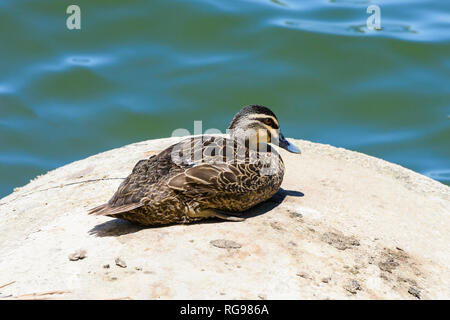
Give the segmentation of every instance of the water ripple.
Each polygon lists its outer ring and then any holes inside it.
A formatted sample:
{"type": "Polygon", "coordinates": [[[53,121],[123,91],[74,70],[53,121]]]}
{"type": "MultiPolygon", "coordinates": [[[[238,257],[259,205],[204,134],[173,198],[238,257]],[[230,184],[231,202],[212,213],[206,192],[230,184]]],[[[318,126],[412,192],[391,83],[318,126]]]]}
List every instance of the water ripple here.
{"type": "Polygon", "coordinates": [[[433,170],[428,170],[423,172],[423,174],[431,178],[445,183],[448,184],[450,183],[450,169],[435,169],[433,170]]]}
{"type": "Polygon", "coordinates": [[[0,155],[0,163],[4,165],[20,165],[35,166],[47,168],[51,168],[60,163],[53,160],[42,158],[30,153],[22,152],[2,152],[0,155]]]}
{"type": "Polygon", "coordinates": [[[69,55],[62,58],[58,61],[54,61],[45,63],[43,62],[39,63],[36,68],[38,72],[39,70],[50,71],[62,71],[74,67],[87,67],[92,68],[104,66],[108,64],[112,63],[116,60],[111,56],[93,55],[69,55]]]}
{"type": "Polygon", "coordinates": [[[5,94],[14,92],[14,89],[10,87],[12,86],[10,86],[5,84],[0,84],[0,94],[5,94]]]}
{"type": "Polygon", "coordinates": [[[279,26],[303,31],[319,33],[330,34],[353,36],[371,36],[392,37],[396,37],[411,40],[415,40],[419,41],[425,38],[422,36],[417,36],[419,32],[410,25],[397,23],[384,22],[380,30],[372,30],[368,29],[366,24],[360,24],[350,21],[339,22],[333,21],[327,21],[300,19],[295,20],[291,19],[278,18],[272,20],[272,24],[279,26]]]}

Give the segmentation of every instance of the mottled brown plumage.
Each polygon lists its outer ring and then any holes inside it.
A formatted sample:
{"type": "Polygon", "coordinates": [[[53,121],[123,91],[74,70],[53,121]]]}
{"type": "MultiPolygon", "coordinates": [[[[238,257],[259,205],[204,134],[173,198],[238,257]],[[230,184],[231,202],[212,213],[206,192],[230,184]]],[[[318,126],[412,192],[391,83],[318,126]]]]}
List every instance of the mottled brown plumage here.
{"type": "Polygon", "coordinates": [[[294,148],[274,127],[278,127],[278,121],[270,110],[261,106],[246,106],[236,115],[229,128],[238,129],[228,137],[214,136],[201,136],[188,138],[167,148],[159,154],[138,162],[129,176],[124,180],[108,203],[89,210],[90,214],[111,216],[124,219],[143,225],[160,225],[176,223],[187,223],[213,217],[234,221],[242,221],[236,215],[271,197],[279,188],[282,182],[285,168],[282,159],[276,150],[270,146],[275,136],[281,147],[294,148]],[[244,134],[248,128],[257,129],[256,133],[244,134]],[[267,137],[257,130],[268,131],[267,137]]]}

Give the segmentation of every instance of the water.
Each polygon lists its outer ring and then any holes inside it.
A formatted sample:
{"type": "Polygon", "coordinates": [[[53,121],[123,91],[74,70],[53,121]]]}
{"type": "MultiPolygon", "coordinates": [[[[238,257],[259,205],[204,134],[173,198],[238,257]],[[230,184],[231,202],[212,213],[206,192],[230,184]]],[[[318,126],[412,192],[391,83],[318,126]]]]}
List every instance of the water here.
{"type": "Polygon", "coordinates": [[[245,104],[258,103],[271,107],[279,118],[285,135],[352,149],[394,162],[448,184],[450,177],[450,0],[389,0],[384,1],[348,0],[254,0],[124,1],[76,0],[81,9],[81,30],[69,31],[66,27],[66,9],[72,2],[45,0],[36,1],[0,0],[0,198],[37,175],[71,162],[112,148],[143,140],[170,136],[175,128],[193,129],[193,120],[203,120],[203,129],[214,128],[225,129],[235,112],[245,104]],[[381,31],[369,31],[366,25],[367,8],[371,3],[381,6],[381,31]]]}

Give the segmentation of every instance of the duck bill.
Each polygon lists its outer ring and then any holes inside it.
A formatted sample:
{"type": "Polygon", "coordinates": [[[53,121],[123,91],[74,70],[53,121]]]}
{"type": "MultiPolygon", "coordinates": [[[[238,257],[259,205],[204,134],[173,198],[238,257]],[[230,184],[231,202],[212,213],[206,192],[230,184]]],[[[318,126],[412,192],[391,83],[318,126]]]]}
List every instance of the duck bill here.
{"type": "Polygon", "coordinates": [[[300,154],[301,152],[299,148],[292,144],[288,141],[286,139],[280,131],[279,138],[279,147],[280,147],[290,152],[300,154]]]}

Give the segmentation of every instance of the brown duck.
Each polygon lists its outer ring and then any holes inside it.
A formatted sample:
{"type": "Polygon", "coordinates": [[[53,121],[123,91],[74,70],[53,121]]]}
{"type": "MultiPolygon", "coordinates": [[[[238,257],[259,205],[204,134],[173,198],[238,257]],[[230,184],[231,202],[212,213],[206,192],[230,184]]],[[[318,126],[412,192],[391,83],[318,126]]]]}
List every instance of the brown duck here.
{"type": "Polygon", "coordinates": [[[250,105],[245,107],[234,116],[226,136],[215,136],[207,135],[191,137],[169,147],[158,154],[136,164],[132,172],[121,184],[109,202],[90,210],[89,214],[110,216],[123,219],[146,226],[179,223],[188,223],[212,217],[233,221],[244,221],[238,214],[272,197],[278,190],[282,182],[285,170],[283,161],[273,145],[277,145],[291,152],[300,153],[299,149],[288,142],[280,132],[278,120],[269,108],[257,105],[250,105]]]}

